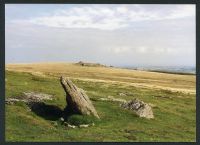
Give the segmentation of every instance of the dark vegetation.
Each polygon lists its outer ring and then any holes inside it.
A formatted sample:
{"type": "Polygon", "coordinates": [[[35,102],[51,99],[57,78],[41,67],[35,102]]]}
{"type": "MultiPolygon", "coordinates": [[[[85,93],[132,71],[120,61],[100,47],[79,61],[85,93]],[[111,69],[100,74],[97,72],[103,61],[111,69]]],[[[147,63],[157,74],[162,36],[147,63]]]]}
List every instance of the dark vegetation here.
{"type": "Polygon", "coordinates": [[[147,71],[154,72],[165,73],[169,74],[173,74],[186,75],[196,75],[194,73],[180,72],[167,71],[157,70],[149,70],[147,71]]]}

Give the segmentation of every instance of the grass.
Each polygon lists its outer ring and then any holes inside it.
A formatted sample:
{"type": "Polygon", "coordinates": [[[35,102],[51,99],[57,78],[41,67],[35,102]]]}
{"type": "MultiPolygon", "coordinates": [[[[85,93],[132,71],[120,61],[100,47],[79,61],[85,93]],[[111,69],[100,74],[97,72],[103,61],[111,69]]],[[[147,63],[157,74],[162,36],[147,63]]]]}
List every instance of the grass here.
{"type": "Polygon", "coordinates": [[[148,70],[151,72],[157,72],[162,73],[173,74],[186,75],[194,75],[194,73],[180,72],[174,72],[170,71],[156,70],[148,70]]]}
{"type": "Polygon", "coordinates": [[[72,115],[67,118],[67,122],[72,125],[76,125],[77,126],[83,124],[89,124],[90,125],[95,122],[96,124],[98,121],[99,120],[94,117],[90,116],[77,115],[73,114],[75,115],[72,115]]]}
{"type": "Polygon", "coordinates": [[[148,86],[160,86],[164,88],[167,87],[171,87],[175,89],[195,90],[195,84],[196,76],[194,75],[184,75],[170,74],[154,72],[141,71],[137,70],[132,70],[116,68],[106,67],[84,67],[70,63],[35,63],[31,64],[10,64],[6,65],[6,69],[9,70],[17,71],[22,72],[30,72],[35,75],[44,75],[57,77],[61,75],[63,75],[67,76],[71,78],[76,78],[84,80],[99,81],[106,81],[119,83],[128,83],[128,85],[131,83],[143,85],[148,86]]]}
{"type": "MultiPolygon", "coordinates": [[[[21,102],[14,105],[6,105],[6,141],[25,141],[29,142],[34,141],[50,141],[54,142],[71,141],[92,141],[99,142],[103,141],[138,142],[164,141],[173,142],[196,142],[196,94],[192,93],[187,93],[179,91],[172,91],[164,89],[156,89],[149,87],[143,88],[127,84],[132,82],[132,80],[117,80],[127,82],[125,83],[116,83],[110,82],[110,79],[105,79],[104,76],[107,72],[104,72],[101,79],[108,80],[104,82],[100,81],[90,81],[86,79],[77,79],[77,76],[84,78],[94,78],[101,77],[101,72],[99,76],[94,75],[87,77],[85,71],[90,71],[82,67],[80,72],[73,71],[80,74],[71,74],[71,78],[76,85],[81,88],[84,89],[92,101],[101,119],[97,120],[91,118],[76,116],[71,116],[68,121],[77,124],[94,121],[95,125],[87,128],[79,128],[71,129],[59,124],[59,116],[53,115],[48,113],[39,113],[35,111],[31,111],[27,105],[21,102]],[[118,102],[100,101],[99,98],[110,96],[117,98],[122,98],[128,100],[135,98],[139,98],[145,102],[156,105],[153,109],[155,119],[150,120],[137,117],[132,111],[121,109],[118,102]],[[120,96],[119,93],[127,93],[127,96],[120,96]],[[85,74],[81,74],[82,70],[85,74]]],[[[58,70],[50,75],[46,74],[46,77],[32,74],[32,72],[20,72],[6,71],[6,98],[15,96],[18,97],[25,91],[33,91],[51,94],[55,96],[53,100],[45,101],[41,107],[52,110],[52,108],[63,110],[66,107],[65,94],[60,84],[58,70]]],[[[167,78],[168,74],[161,74],[167,76],[163,78],[168,79],[165,85],[172,88],[174,84],[167,84],[174,79],[176,79],[178,83],[175,85],[187,88],[187,84],[184,82],[189,82],[192,84],[189,88],[195,88],[195,81],[193,76],[185,76],[185,81],[183,75],[175,77],[174,75],[167,78]]],[[[111,76],[114,78],[119,75],[122,76],[127,74],[126,69],[124,75],[122,70],[118,71],[122,74],[116,74],[115,69],[111,76]]],[[[134,78],[133,76],[140,78],[139,74],[129,74],[129,77],[134,78]]],[[[154,77],[150,72],[150,78],[153,79],[154,77]]],[[[35,67],[34,65],[29,68],[29,70],[35,67]]],[[[158,76],[157,80],[162,81],[158,76]]],[[[146,73],[143,77],[148,77],[146,73]]]]}

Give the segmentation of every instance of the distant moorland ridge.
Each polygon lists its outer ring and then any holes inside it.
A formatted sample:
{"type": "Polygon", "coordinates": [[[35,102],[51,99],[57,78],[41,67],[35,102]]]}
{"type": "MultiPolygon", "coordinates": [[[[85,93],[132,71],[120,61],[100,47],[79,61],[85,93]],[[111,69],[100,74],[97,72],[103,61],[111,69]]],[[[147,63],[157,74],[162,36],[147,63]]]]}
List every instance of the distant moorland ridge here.
{"type": "Polygon", "coordinates": [[[79,62],[75,64],[79,65],[84,66],[99,67],[106,67],[108,66],[98,63],[94,63],[88,62],[79,61],[79,62]]]}

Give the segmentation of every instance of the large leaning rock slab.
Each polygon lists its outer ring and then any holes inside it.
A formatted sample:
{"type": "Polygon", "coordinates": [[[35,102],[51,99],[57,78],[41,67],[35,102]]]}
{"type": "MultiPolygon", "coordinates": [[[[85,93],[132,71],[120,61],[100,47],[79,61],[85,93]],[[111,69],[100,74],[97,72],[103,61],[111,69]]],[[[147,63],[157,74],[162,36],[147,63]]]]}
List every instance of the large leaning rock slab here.
{"type": "Polygon", "coordinates": [[[89,98],[83,90],[78,88],[72,81],[67,78],[61,77],[60,80],[62,87],[63,87],[66,94],[67,107],[66,108],[66,113],[75,113],[85,115],[92,115],[98,118],[100,118],[99,117],[92,103],[89,98]]]}
{"type": "Polygon", "coordinates": [[[154,117],[153,112],[151,106],[149,104],[145,103],[142,101],[138,99],[135,99],[128,102],[120,104],[122,105],[120,106],[126,109],[133,110],[139,117],[143,117],[149,119],[155,118],[154,117]]]}

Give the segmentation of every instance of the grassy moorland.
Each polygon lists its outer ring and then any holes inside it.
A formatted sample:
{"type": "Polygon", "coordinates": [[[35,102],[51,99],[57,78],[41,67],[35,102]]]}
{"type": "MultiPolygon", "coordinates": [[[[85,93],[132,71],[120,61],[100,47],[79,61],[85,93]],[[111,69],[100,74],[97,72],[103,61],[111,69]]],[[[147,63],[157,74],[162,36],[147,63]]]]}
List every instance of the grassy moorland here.
{"type": "Polygon", "coordinates": [[[65,95],[58,78],[62,75],[70,77],[75,84],[80,88],[84,89],[92,101],[101,119],[102,120],[94,120],[95,125],[87,128],[67,128],[59,123],[59,117],[55,115],[50,116],[44,115],[39,115],[35,112],[31,111],[25,103],[19,102],[13,105],[6,105],[6,141],[54,141],[59,142],[66,141],[107,141],[138,142],[142,141],[146,142],[155,141],[169,141],[182,142],[189,141],[191,142],[196,141],[196,96],[195,75],[183,75],[141,71],[104,67],[90,67],[67,63],[42,63],[38,64],[12,64],[6,65],[6,98],[20,96],[24,92],[31,91],[45,93],[54,95],[54,100],[45,101],[46,105],[56,106],[63,110],[66,104],[65,95]],[[155,118],[151,120],[137,117],[133,112],[122,109],[117,102],[101,101],[98,99],[113,95],[116,98],[122,98],[128,100],[135,98],[139,98],[145,102],[150,103],[154,105],[153,110],[155,118]],[[120,96],[119,93],[124,93],[128,95],[120,96]]]}

